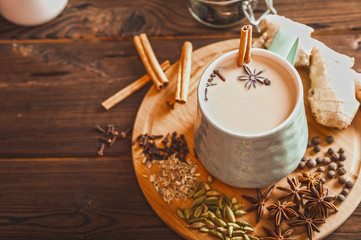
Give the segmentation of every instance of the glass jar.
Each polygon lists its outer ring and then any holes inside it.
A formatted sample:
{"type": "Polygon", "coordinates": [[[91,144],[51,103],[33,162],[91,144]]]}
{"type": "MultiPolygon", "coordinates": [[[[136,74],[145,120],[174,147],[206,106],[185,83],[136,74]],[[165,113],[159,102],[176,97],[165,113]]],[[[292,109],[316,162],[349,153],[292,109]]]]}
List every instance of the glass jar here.
{"type": "Polygon", "coordinates": [[[276,14],[276,11],[273,7],[273,0],[265,0],[268,9],[266,11],[258,20],[256,20],[253,13],[253,9],[255,9],[258,0],[188,0],[188,8],[190,12],[195,19],[201,23],[210,27],[219,28],[226,28],[231,27],[237,25],[246,18],[254,25],[258,28],[258,24],[261,19],[266,15],[272,12],[272,13],[276,14]]]}

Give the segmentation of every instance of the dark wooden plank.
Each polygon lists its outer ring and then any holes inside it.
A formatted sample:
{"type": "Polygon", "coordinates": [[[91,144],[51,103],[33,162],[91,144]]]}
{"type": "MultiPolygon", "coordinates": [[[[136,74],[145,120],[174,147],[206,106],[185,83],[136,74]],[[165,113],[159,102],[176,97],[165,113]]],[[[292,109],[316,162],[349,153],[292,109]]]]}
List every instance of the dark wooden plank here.
{"type": "MultiPolygon", "coordinates": [[[[100,143],[98,138],[103,136],[93,129],[96,123],[103,124],[114,123],[119,130],[126,129],[132,126],[140,103],[150,84],[109,111],[103,110],[100,104],[106,98],[144,74],[144,68],[131,41],[107,41],[103,42],[44,43],[30,44],[0,44],[0,136],[0,157],[17,157],[96,156],[97,147],[100,143]]],[[[361,71],[361,54],[359,50],[360,40],[357,35],[341,35],[337,38],[329,36],[317,36],[323,41],[337,50],[356,58],[356,70],[361,71]]],[[[185,39],[175,39],[173,40],[152,40],[153,47],[160,61],[167,59],[174,63],[179,57],[181,46],[185,39]]],[[[106,150],[106,155],[117,156],[128,153],[130,149],[129,141],[118,142],[111,148],[106,150]]],[[[196,48],[223,39],[217,38],[210,39],[190,39],[196,48]]]]}
{"type": "MultiPolygon", "coordinates": [[[[111,95],[146,73],[144,68],[131,41],[110,41],[106,42],[49,43],[33,44],[0,44],[0,108],[0,157],[40,157],[63,156],[95,156],[99,143],[98,138],[103,136],[93,129],[96,123],[103,124],[114,123],[119,130],[126,129],[132,126],[140,103],[150,84],[124,101],[110,111],[106,111],[100,106],[101,102],[111,95]]],[[[174,63],[179,55],[183,40],[170,41],[160,40],[152,41],[160,62],[169,59],[174,63]]],[[[115,156],[130,152],[130,143],[122,141],[115,144],[106,154],[115,156]]],[[[219,39],[193,40],[196,48],[219,39]]]]}
{"type": "MultiPolygon", "coordinates": [[[[0,18],[0,39],[28,39],[61,38],[83,39],[103,37],[129,37],[141,32],[145,32],[153,36],[207,35],[238,34],[238,27],[231,28],[223,30],[211,29],[200,24],[193,19],[187,8],[187,1],[171,0],[167,1],[159,0],[150,1],[146,0],[128,1],[121,1],[105,0],[101,1],[93,0],[71,0],[65,11],[56,19],[44,25],[36,27],[30,28],[15,26],[0,18]]],[[[280,15],[284,15],[299,22],[311,25],[319,32],[352,31],[361,32],[361,1],[357,0],[321,0],[317,1],[309,0],[275,0],[275,7],[280,15]]],[[[266,8],[263,0],[260,0],[256,9],[257,14],[260,15],[266,8]]]]}
{"type": "Polygon", "coordinates": [[[147,239],[157,239],[160,235],[168,239],[180,239],[177,235],[164,225],[147,203],[140,190],[133,170],[131,158],[128,156],[120,158],[100,161],[91,159],[66,161],[62,160],[49,162],[43,161],[18,161],[14,162],[10,161],[1,162],[2,166],[0,170],[0,183],[3,193],[0,202],[0,239],[147,239]]]}
{"type": "MultiPolygon", "coordinates": [[[[127,156],[99,161],[94,159],[60,159],[46,162],[41,159],[30,161],[1,161],[0,176],[0,186],[2,190],[0,201],[0,239],[25,239],[29,240],[42,239],[141,239],[156,240],[160,239],[179,240],[183,239],[165,225],[154,212],[148,204],[140,190],[133,169],[131,158],[127,156]]],[[[334,233],[326,239],[361,239],[359,228],[361,221],[361,207],[358,207],[352,216],[334,233]]]]}

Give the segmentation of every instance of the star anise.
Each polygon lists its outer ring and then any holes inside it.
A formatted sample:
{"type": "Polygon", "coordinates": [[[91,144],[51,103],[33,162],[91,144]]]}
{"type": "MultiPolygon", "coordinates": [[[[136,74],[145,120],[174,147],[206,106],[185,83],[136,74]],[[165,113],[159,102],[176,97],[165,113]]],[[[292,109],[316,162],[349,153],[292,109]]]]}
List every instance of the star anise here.
{"type": "Polygon", "coordinates": [[[302,189],[302,185],[301,184],[297,178],[293,178],[291,179],[287,178],[287,181],[290,187],[291,188],[276,187],[287,194],[284,195],[279,198],[282,199],[292,196],[292,201],[296,204],[296,208],[299,209],[299,207],[303,207],[303,203],[302,198],[303,194],[310,193],[310,191],[306,189],[302,189]]]}
{"type": "Polygon", "coordinates": [[[307,200],[308,200],[304,206],[304,208],[309,208],[312,215],[315,215],[319,213],[323,218],[328,217],[328,210],[338,211],[337,207],[332,203],[335,198],[334,196],[328,196],[328,189],[325,190],[324,186],[321,184],[319,185],[319,189],[318,191],[315,187],[311,187],[311,192],[308,194],[306,194],[302,197],[307,200]]]}
{"type": "Polygon", "coordinates": [[[282,234],[281,228],[278,226],[276,226],[275,229],[275,231],[272,231],[264,227],[263,228],[265,232],[266,232],[268,236],[267,237],[263,237],[260,239],[265,240],[296,240],[294,239],[289,238],[292,233],[293,233],[294,229],[294,228],[288,230],[284,233],[282,234]]]}
{"type": "Polygon", "coordinates": [[[282,222],[284,219],[289,220],[290,217],[295,216],[297,217],[298,216],[297,212],[293,209],[291,207],[295,206],[295,203],[286,201],[282,203],[279,201],[276,202],[276,203],[266,208],[269,210],[269,218],[272,217],[274,218],[276,226],[279,226],[282,222]]]}
{"type": "Polygon", "coordinates": [[[304,214],[300,213],[299,214],[298,219],[289,224],[291,225],[289,226],[298,226],[303,225],[305,226],[307,230],[307,234],[310,240],[312,240],[314,230],[315,231],[320,232],[320,231],[316,225],[325,223],[325,220],[323,219],[315,219],[315,216],[311,214],[310,213],[309,209],[305,209],[304,214]]]}
{"type": "Polygon", "coordinates": [[[239,76],[238,79],[238,80],[243,81],[247,81],[245,85],[246,89],[248,84],[248,89],[250,89],[253,84],[254,89],[255,87],[256,89],[256,83],[268,85],[270,84],[270,81],[266,78],[260,75],[265,72],[265,70],[259,71],[260,72],[256,73],[256,69],[254,69],[253,73],[248,66],[244,64],[243,67],[246,73],[246,75],[239,76]]]}
{"type": "Polygon", "coordinates": [[[307,184],[309,190],[311,190],[311,187],[313,187],[317,185],[320,181],[321,176],[321,172],[317,172],[311,173],[310,174],[304,171],[302,171],[302,175],[304,176],[298,178],[299,181],[307,184]]]}
{"type": "Polygon", "coordinates": [[[272,193],[275,186],[274,184],[273,186],[272,186],[262,194],[258,188],[257,191],[257,199],[249,196],[243,195],[241,196],[244,198],[249,201],[253,203],[253,204],[249,209],[248,207],[247,211],[252,211],[257,209],[257,220],[255,221],[259,222],[261,219],[262,218],[265,206],[264,206],[265,204],[269,199],[272,193]]]}

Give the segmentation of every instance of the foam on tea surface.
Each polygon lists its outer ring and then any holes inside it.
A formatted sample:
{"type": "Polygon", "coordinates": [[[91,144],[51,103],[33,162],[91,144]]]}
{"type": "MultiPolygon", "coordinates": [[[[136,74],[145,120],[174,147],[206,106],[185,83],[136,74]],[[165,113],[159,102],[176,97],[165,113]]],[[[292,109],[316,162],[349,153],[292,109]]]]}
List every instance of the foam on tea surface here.
{"type": "Polygon", "coordinates": [[[236,57],[232,57],[225,60],[216,66],[213,70],[218,70],[220,74],[224,77],[226,81],[222,81],[217,75],[209,76],[210,80],[204,79],[200,84],[200,96],[205,96],[200,101],[201,108],[206,116],[218,127],[232,133],[239,134],[259,134],[270,130],[276,127],[286,120],[291,113],[296,104],[297,96],[298,95],[295,81],[290,72],[281,64],[277,62],[274,58],[258,53],[252,53],[252,60],[246,64],[251,71],[252,75],[257,75],[250,78],[256,81],[248,81],[249,75],[243,67],[238,67],[236,57]],[[260,76],[259,80],[264,81],[268,78],[270,85],[262,84],[254,78],[260,76]],[[242,76],[241,79],[248,79],[242,81],[238,79],[242,76]]]}

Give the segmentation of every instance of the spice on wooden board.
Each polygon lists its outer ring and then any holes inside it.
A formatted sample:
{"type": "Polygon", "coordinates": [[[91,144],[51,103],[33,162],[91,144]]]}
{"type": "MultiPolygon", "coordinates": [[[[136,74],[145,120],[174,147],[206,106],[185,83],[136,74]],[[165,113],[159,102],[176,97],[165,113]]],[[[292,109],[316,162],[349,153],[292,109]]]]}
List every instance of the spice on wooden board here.
{"type": "Polygon", "coordinates": [[[156,135],[140,134],[137,138],[133,140],[133,144],[138,143],[138,146],[142,149],[142,153],[143,153],[145,157],[145,161],[151,162],[153,160],[164,160],[169,158],[173,154],[182,161],[185,162],[187,155],[189,152],[188,145],[183,134],[179,135],[174,131],[171,135],[168,133],[165,137],[162,135],[156,135]],[[163,138],[161,142],[161,146],[156,144],[155,140],[163,138]],[[170,136],[170,140],[169,139],[170,136]]]}
{"type": "Polygon", "coordinates": [[[259,222],[261,219],[263,215],[265,207],[265,203],[270,199],[272,193],[275,186],[276,185],[273,185],[269,188],[262,194],[258,188],[257,191],[257,198],[254,198],[246,195],[242,195],[242,197],[251,202],[253,205],[246,210],[249,211],[257,210],[257,220],[255,221],[259,222]]]}
{"type": "Polygon", "coordinates": [[[259,238],[252,235],[254,231],[252,226],[250,223],[237,219],[247,213],[242,210],[243,204],[238,202],[238,200],[234,197],[230,198],[226,195],[212,188],[213,177],[209,174],[206,182],[202,181],[198,181],[189,193],[188,197],[192,199],[190,211],[187,207],[183,209],[178,208],[176,212],[177,216],[187,223],[188,228],[198,229],[201,233],[208,233],[212,236],[219,239],[234,239],[232,240],[244,239],[259,240],[259,238]],[[186,218],[186,212],[191,212],[190,217],[186,218]],[[210,186],[207,190],[206,186],[210,186]]]}
{"type": "Polygon", "coordinates": [[[297,217],[298,215],[296,211],[291,207],[294,207],[296,204],[293,202],[288,202],[286,201],[282,203],[280,201],[276,201],[276,203],[266,208],[269,210],[269,218],[273,218],[276,225],[279,227],[284,219],[289,220],[290,217],[295,216],[297,217]]]}
{"type": "Polygon", "coordinates": [[[290,226],[300,226],[304,225],[306,228],[309,239],[312,240],[314,231],[320,232],[320,231],[317,226],[317,225],[325,223],[325,219],[321,218],[316,218],[315,216],[310,213],[309,209],[304,210],[304,214],[300,213],[299,214],[298,218],[294,221],[290,223],[290,226]]]}
{"type": "MultiPolygon", "coordinates": [[[[159,171],[154,172],[150,174],[149,180],[153,185],[158,194],[163,198],[163,200],[169,204],[173,200],[178,200],[187,201],[188,193],[198,180],[200,174],[196,172],[197,168],[197,165],[189,159],[185,162],[182,161],[174,155],[172,155],[167,159],[155,161],[153,162],[159,167],[159,171]]],[[[184,213],[186,217],[189,213],[184,213]]]]}

